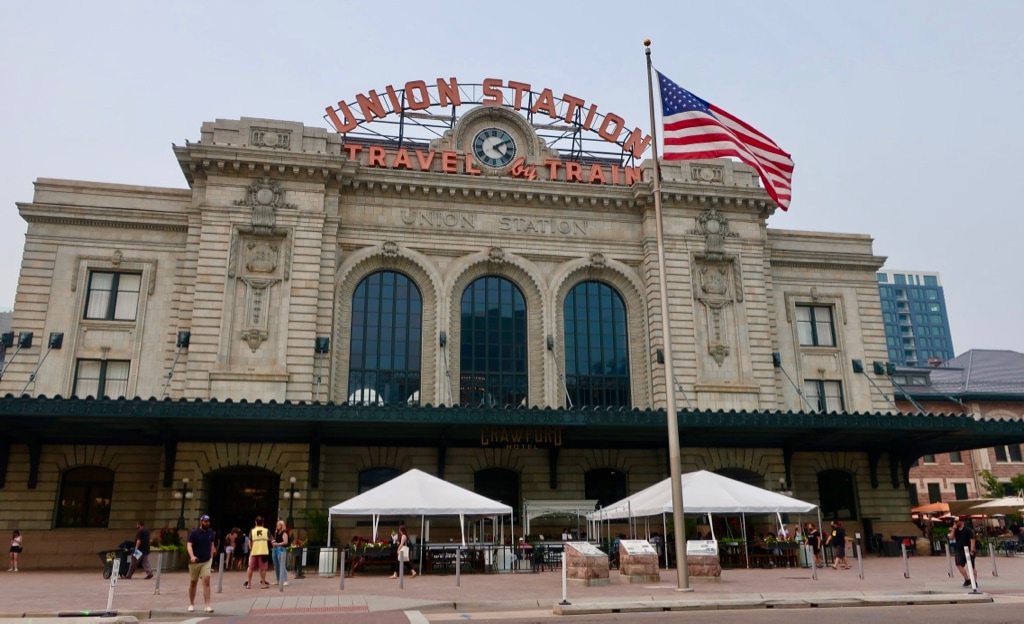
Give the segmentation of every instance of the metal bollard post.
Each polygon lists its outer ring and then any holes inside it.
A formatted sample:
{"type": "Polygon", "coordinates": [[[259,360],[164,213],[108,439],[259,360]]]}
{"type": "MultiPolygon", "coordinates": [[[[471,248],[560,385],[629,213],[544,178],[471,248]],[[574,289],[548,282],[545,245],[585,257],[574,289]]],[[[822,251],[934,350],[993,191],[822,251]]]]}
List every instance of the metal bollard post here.
{"type": "Polygon", "coordinates": [[[154,590],[154,595],[160,595],[160,585],[162,569],[163,568],[162,561],[164,556],[164,552],[160,551],[157,557],[157,565],[156,578],[154,590]]]}
{"type": "Polygon", "coordinates": [[[307,558],[307,547],[301,547],[301,556],[296,551],[296,561],[295,566],[296,570],[295,579],[305,579],[304,570],[307,558]]]}
{"type": "Polygon", "coordinates": [[[979,594],[977,583],[976,574],[970,554],[970,549],[969,545],[963,548],[966,560],[966,566],[971,584],[972,589],[971,594],[979,594]]]}
{"type": "Polygon", "coordinates": [[[225,561],[226,553],[220,553],[218,575],[218,584],[216,593],[222,593],[224,570],[225,566],[225,561]]]}
{"type": "Polygon", "coordinates": [[[861,545],[858,540],[858,542],[856,545],[856,552],[858,561],[859,569],[859,576],[861,580],[865,580],[864,567],[864,561],[862,556],[862,552],[861,545]]]}
{"type": "Polygon", "coordinates": [[[347,551],[343,549],[339,549],[340,557],[340,584],[339,589],[344,591],[345,579],[345,559],[347,551]]]}
{"type": "Polygon", "coordinates": [[[997,566],[995,553],[994,548],[992,543],[988,543],[988,549],[992,564],[992,574],[995,578],[999,576],[997,566]]]}
{"type": "Polygon", "coordinates": [[[398,562],[398,569],[399,585],[399,589],[404,589],[404,562],[399,557],[398,562]]]}
{"type": "Polygon", "coordinates": [[[904,576],[906,579],[910,579],[909,560],[908,562],[907,548],[905,543],[901,543],[901,550],[905,569],[904,576]]]}
{"type": "Polygon", "coordinates": [[[806,550],[806,556],[811,565],[812,573],[812,580],[818,580],[817,569],[817,564],[816,560],[814,556],[813,547],[809,545],[803,546],[806,550]]]}
{"type": "Polygon", "coordinates": [[[950,551],[950,547],[949,542],[944,542],[944,547],[948,568],[948,576],[953,579],[953,565],[950,551]]]}
{"type": "Polygon", "coordinates": [[[562,568],[562,601],[558,604],[563,605],[568,605],[572,604],[567,599],[567,552],[563,549],[561,560],[562,568]]]}
{"type": "Polygon", "coordinates": [[[455,565],[456,581],[456,587],[461,587],[461,557],[462,551],[461,547],[456,549],[456,555],[454,565],[455,565]]]}
{"type": "Polygon", "coordinates": [[[109,587],[105,614],[109,615],[112,614],[112,606],[115,588],[119,577],[120,559],[120,555],[117,555],[112,563],[112,572],[109,587]]]}

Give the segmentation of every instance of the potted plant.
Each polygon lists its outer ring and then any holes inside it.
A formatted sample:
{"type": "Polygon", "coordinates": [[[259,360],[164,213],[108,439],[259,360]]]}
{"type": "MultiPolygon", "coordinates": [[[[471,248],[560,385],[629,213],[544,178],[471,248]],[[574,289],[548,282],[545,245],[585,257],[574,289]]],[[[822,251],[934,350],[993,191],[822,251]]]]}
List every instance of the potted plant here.
{"type": "Polygon", "coordinates": [[[948,542],[949,537],[950,527],[942,525],[932,527],[929,532],[929,541],[931,542],[932,550],[932,554],[940,554],[944,552],[944,544],[948,542]]]}
{"type": "Polygon", "coordinates": [[[164,571],[176,570],[184,567],[187,560],[186,554],[187,550],[181,540],[180,535],[176,529],[168,528],[164,528],[159,531],[158,537],[151,544],[151,549],[155,551],[160,561],[160,569],[164,571]]]}

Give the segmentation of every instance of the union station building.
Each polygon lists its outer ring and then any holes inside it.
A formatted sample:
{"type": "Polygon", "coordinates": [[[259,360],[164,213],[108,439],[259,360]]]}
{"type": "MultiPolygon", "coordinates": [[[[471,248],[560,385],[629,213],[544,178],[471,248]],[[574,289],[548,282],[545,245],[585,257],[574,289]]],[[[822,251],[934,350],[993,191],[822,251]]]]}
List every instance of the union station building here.
{"type": "MultiPolygon", "coordinates": [[[[649,137],[584,99],[510,81],[467,86],[450,79],[371,91],[329,108],[323,128],[255,117],[211,121],[173,150],[183,176],[179,189],[40,178],[32,199],[16,205],[28,228],[0,390],[0,529],[26,534],[25,568],[96,567],[95,553],[131,538],[140,518],[151,528],[190,526],[207,512],[220,532],[292,515],[301,537],[313,526],[307,511],[324,510],[413,467],[521,509],[528,500],[610,503],[669,476],[666,393],[675,392],[683,472],[705,468],[821,505],[823,519],[840,518],[855,532],[910,534],[908,470],[923,455],[1024,442],[1024,423],[962,414],[900,413],[892,402],[893,386],[872,367],[888,357],[875,273],[884,263],[865,234],[792,231],[768,226],[784,219],[750,167],[728,160],[661,162],[669,334],[662,315],[649,137]],[[665,378],[664,341],[671,340],[674,379],[665,378]]],[[[362,522],[335,522],[334,541],[370,533],[362,522]]],[[[568,519],[533,520],[533,533],[559,533],[568,519]]],[[[459,528],[438,520],[431,539],[446,539],[459,528]]]]}

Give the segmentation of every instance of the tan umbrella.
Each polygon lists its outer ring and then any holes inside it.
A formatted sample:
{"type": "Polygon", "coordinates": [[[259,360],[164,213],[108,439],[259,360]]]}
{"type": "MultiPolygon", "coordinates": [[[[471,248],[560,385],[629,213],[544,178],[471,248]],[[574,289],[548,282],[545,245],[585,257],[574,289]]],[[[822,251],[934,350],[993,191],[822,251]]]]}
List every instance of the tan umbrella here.
{"type": "Polygon", "coordinates": [[[937,502],[911,508],[911,513],[949,513],[950,509],[949,505],[944,502],[937,502]]]}
{"type": "Polygon", "coordinates": [[[997,499],[990,499],[987,501],[971,507],[964,513],[993,515],[994,514],[1012,514],[1019,513],[1019,511],[1024,504],[1024,499],[1020,496],[1010,496],[997,499]]]}

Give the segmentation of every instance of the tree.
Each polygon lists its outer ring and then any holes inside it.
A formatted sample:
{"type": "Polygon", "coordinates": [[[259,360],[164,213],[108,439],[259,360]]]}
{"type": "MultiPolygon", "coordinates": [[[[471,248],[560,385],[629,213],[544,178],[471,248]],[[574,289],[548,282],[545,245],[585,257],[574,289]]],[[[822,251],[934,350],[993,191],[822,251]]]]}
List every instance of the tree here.
{"type": "Polygon", "coordinates": [[[989,470],[986,469],[979,472],[986,497],[995,498],[1015,495],[1024,489],[1024,473],[1015,476],[1011,478],[1009,483],[1002,482],[989,470]]]}

